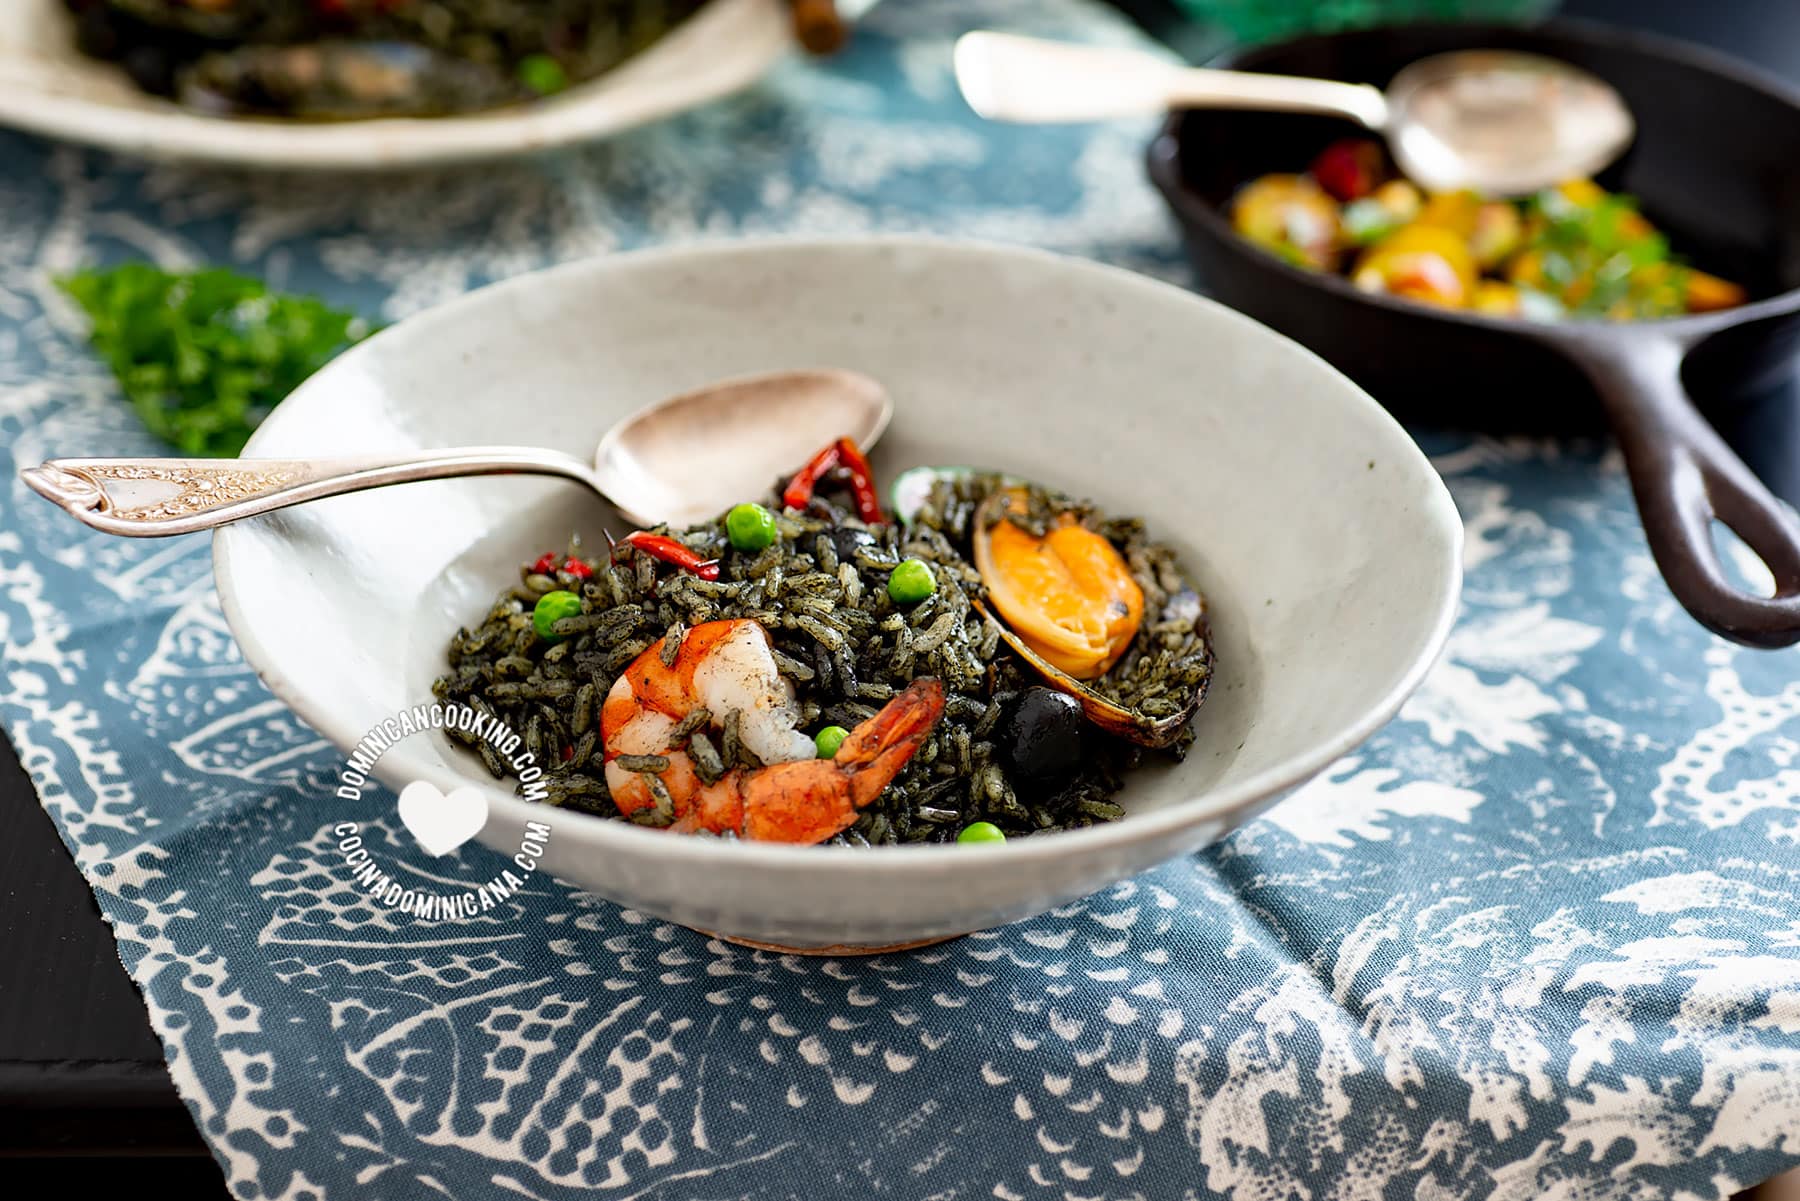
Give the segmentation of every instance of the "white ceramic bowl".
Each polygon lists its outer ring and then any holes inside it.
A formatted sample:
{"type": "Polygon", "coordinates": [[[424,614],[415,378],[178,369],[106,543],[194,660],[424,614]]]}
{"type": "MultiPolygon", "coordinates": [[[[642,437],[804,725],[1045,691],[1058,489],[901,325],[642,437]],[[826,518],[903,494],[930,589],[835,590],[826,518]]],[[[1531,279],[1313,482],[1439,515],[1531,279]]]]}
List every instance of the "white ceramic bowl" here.
{"type": "MultiPolygon", "coordinates": [[[[246,453],[270,458],[525,440],[585,455],[611,424],[643,404],[724,377],[797,366],[837,365],[869,372],[892,390],[897,412],[873,459],[881,478],[921,462],[990,464],[1091,497],[1113,513],[1139,514],[1178,549],[1211,603],[1219,666],[1187,761],[1139,773],[1120,797],[1129,815],[1117,823],[987,847],[915,846],[860,850],[689,839],[517,800],[439,735],[406,739],[382,759],[378,774],[390,784],[480,785],[493,799],[482,841],[512,854],[528,817],[552,826],[547,869],[597,894],[691,927],[785,947],[882,946],[939,938],[1023,918],[1209,843],[1349,751],[1386,721],[1420,680],[1445,639],[1459,592],[1461,523],[1442,482],[1405,432],[1366,394],[1300,346],[1213,302],[1124,271],[1025,250],[903,239],[664,250],[578,262],[490,287],[380,333],[309,380],[258,431],[246,453]]],[[[271,688],[339,747],[350,748],[375,722],[428,697],[450,633],[480,616],[524,560],[579,529],[594,545],[615,514],[574,485],[525,477],[422,483],[320,502],[223,529],[215,538],[215,572],[225,612],[245,654],[271,688]]]]}
{"type": "Polygon", "coordinates": [[[149,157],[292,169],[364,169],[415,166],[515,155],[607,136],[733,92],[763,75],[791,45],[791,19],[782,0],[715,0],[661,40],[615,70],[538,104],[454,117],[325,123],[235,119],[201,115],[139,91],[117,67],[84,57],[75,49],[63,0],[0,0],[0,125],[149,157]]]}

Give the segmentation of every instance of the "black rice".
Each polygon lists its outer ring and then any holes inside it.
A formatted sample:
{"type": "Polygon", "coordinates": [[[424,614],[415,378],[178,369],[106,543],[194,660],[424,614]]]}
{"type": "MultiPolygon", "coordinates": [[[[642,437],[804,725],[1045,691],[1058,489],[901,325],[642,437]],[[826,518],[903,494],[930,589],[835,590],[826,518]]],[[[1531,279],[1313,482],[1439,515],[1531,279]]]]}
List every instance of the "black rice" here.
{"type": "Polygon", "coordinates": [[[233,4],[173,2],[169,0],[64,0],[76,16],[77,44],[84,54],[119,61],[140,87],[209,109],[324,119],[375,116],[434,116],[520,102],[601,75],[642,50],[697,11],[704,0],[384,0],[380,4],[327,5],[315,0],[242,0],[233,4]],[[374,48],[366,60],[387,70],[371,80],[369,67],[340,76],[327,69],[334,56],[359,47],[374,48]],[[391,80],[402,73],[408,86],[396,89],[391,80]]]}
{"type": "MultiPolygon", "coordinates": [[[[520,730],[547,776],[548,802],[617,818],[606,787],[596,731],[603,700],[630,663],[662,637],[664,662],[673,663],[683,631],[708,620],[756,619],[771,636],[777,668],[795,688],[809,733],[831,723],[853,729],[914,678],[934,675],[947,686],[946,711],[922,748],[838,843],[856,846],[951,840],[972,821],[990,821],[1012,837],[1115,820],[1124,812],[1113,800],[1127,773],[1151,752],[1087,727],[1078,767],[1053,779],[1033,780],[1010,764],[1001,733],[1023,690],[1039,684],[970,602],[983,591],[968,551],[971,521],[987,481],[973,478],[938,488],[910,525],[866,525],[825,499],[778,515],[776,543],[755,554],[732,549],[721,520],[684,530],[654,529],[720,565],[719,579],[710,582],[620,543],[608,557],[586,558],[578,545],[568,550],[588,570],[538,575],[528,566],[475,627],[458,631],[448,647],[449,669],[432,688],[438,700],[472,703],[520,730]],[[887,576],[908,556],[931,565],[938,590],[923,602],[907,608],[888,597],[887,576]],[[556,622],[554,643],[536,635],[530,613],[537,597],[558,587],[581,597],[581,612],[556,622]]],[[[1178,697],[1211,669],[1203,634],[1160,628],[1148,619],[1130,651],[1098,686],[1118,699],[1151,708],[1178,697]]],[[[729,770],[760,765],[739,737],[739,713],[692,715],[677,727],[670,750],[685,747],[698,776],[710,784],[729,770]]],[[[1146,540],[1140,523],[1103,519],[1079,511],[1118,546],[1146,594],[1146,613],[1160,614],[1183,587],[1171,552],[1146,540]]],[[[621,767],[644,774],[656,803],[632,819],[653,826],[673,821],[673,805],[656,771],[668,764],[664,755],[620,757],[621,767]]],[[[474,748],[499,775],[500,762],[479,742],[474,748]]]]}

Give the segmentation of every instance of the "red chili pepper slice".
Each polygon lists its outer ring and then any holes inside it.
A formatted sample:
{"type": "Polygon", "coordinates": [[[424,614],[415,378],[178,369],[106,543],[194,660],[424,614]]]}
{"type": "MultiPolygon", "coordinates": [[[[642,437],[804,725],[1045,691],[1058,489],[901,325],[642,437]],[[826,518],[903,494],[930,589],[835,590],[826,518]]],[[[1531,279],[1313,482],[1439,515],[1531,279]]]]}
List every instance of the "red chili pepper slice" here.
{"type": "Polygon", "coordinates": [[[845,437],[839,439],[836,445],[841,463],[849,471],[852,489],[859,517],[865,524],[877,524],[885,522],[872,471],[864,454],[852,439],[845,437]]]}
{"type": "Polygon", "coordinates": [[[791,480],[782,494],[782,501],[786,507],[797,510],[804,510],[810,502],[820,480],[840,463],[840,443],[833,443],[818,451],[791,480]]]}
{"type": "Polygon", "coordinates": [[[562,566],[563,571],[579,579],[589,579],[592,575],[592,569],[582,560],[576,557],[570,556],[562,566]]]}
{"type": "Polygon", "coordinates": [[[848,472],[859,518],[866,523],[875,524],[885,520],[875,486],[873,473],[864,454],[852,439],[843,437],[819,451],[792,479],[783,491],[782,500],[786,507],[798,510],[806,509],[812,498],[821,479],[836,467],[843,466],[848,472]]]}
{"type": "Polygon", "coordinates": [[[554,552],[547,552],[534,562],[531,569],[533,573],[548,575],[555,571],[557,557],[554,552]]]}
{"type": "Polygon", "coordinates": [[[704,560],[695,552],[673,538],[637,530],[620,540],[652,557],[689,571],[708,581],[716,581],[721,573],[718,560],[704,560]]]}

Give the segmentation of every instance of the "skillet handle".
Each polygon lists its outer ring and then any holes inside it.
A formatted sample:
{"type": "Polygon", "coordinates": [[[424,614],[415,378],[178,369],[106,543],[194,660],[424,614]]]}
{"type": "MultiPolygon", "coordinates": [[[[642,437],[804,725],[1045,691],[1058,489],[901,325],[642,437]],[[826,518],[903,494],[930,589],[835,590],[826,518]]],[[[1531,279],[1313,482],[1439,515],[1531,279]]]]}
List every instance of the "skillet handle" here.
{"type": "Polygon", "coordinates": [[[1800,641],[1800,519],[1763,485],[1690,402],[1680,378],[1687,345],[1660,334],[1614,335],[1564,340],[1563,349],[1580,362],[1597,389],[1621,448],[1643,525],[1657,565],[1674,595],[1697,621],[1722,636],[1754,647],[1779,648],[1800,641]],[[1775,579],[1775,594],[1769,598],[1744,591],[1730,582],[1709,528],[1715,518],[1731,528],[1763,561],[1775,579]]]}

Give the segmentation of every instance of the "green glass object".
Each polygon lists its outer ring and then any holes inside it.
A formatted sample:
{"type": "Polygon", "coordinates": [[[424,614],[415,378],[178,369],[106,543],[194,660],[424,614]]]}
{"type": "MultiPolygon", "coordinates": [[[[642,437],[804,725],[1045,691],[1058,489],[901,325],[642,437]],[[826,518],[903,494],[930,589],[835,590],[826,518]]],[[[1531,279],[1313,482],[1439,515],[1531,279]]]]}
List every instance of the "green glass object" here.
{"type": "Polygon", "coordinates": [[[1310,34],[1390,24],[1429,22],[1523,22],[1542,17],[1555,7],[1556,0],[1176,0],[1180,8],[1199,21],[1221,28],[1242,43],[1268,42],[1310,34]]]}

